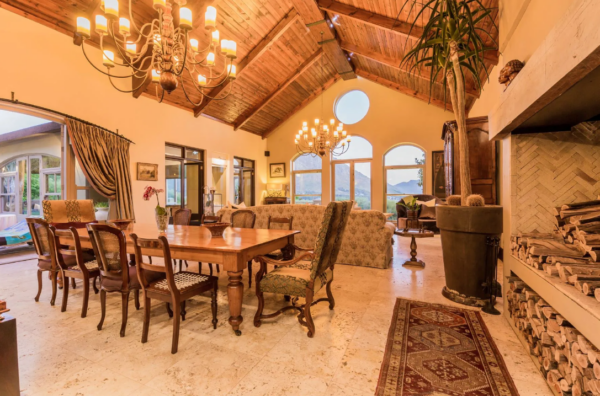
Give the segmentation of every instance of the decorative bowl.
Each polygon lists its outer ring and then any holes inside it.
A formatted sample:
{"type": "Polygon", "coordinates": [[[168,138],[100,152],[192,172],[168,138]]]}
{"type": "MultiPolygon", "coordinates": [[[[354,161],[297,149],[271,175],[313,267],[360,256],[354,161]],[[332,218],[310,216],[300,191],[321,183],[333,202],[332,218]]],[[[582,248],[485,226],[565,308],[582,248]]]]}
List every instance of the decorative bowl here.
{"type": "Polygon", "coordinates": [[[230,223],[221,222],[219,223],[215,223],[203,224],[203,227],[206,227],[210,232],[212,237],[213,236],[223,236],[223,234],[226,228],[230,226],[230,223]]]}
{"type": "Polygon", "coordinates": [[[113,219],[115,220],[110,220],[107,222],[113,225],[119,229],[123,231],[127,230],[134,220],[132,219],[113,219]]]}

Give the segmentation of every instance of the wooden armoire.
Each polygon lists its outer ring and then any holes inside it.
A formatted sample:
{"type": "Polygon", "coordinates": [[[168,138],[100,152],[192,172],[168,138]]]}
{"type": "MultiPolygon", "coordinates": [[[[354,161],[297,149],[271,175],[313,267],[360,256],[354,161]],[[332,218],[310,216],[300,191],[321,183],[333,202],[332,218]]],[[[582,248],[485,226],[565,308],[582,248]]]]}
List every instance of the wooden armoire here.
{"type": "MultiPolygon", "coordinates": [[[[498,204],[497,179],[499,142],[489,141],[488,117],[467,118],[467,132],[469,144],[469,159],[471,176],[472,192],[483,196],[486,204],[493,205],[498,204]]],[[[446,196],[461,194],[460,179],[460,162],[457,141],[456,121],[449,121],[444,124],[442,136],[444,143],[444,159],[446,190],[446,196]]]]}

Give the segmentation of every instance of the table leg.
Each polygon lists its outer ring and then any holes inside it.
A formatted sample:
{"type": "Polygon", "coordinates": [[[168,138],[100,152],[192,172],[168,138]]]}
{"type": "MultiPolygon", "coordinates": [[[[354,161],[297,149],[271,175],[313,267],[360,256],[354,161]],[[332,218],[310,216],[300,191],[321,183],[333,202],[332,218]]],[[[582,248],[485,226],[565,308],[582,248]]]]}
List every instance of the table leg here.
{"type": "Polygon", "coordinates": [[[242,277],[243,271],[236,272],[228,271],[229,278],[228,291],[228,295],[230,315],[229,322],[237,336],[241,335],[239,328],[243,320],[241,313],[242,306],[243,292],[244,287],[242,281],[242,277]]]}
{"type": "Polygon", "coordinates": [[[411,236],[411,242],[410,246],[411,250],[410,255],[411,253],[411,259],[405,262],[403,265],[410,265],[422,267],[424,268],[426,264],[422,261],[417,259],[417,245],[416,240],[414,236],[411,236]]]}

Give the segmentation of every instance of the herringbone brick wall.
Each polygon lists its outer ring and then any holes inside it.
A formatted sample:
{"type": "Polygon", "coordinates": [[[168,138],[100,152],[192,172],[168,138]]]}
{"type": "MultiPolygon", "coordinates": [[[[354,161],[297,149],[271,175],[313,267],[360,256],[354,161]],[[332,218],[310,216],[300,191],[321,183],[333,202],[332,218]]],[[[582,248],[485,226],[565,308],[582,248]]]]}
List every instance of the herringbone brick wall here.
{"type": "Polygon", "coordinates": [[[577,125],[568,132],[545,133],[513,135],[511,147],[512,213],[512,233],[521,232],[549,232],[554,229],[553,208],[562,204],[596,199],[600,193],[600,122],[585,122],[577,125]]]}

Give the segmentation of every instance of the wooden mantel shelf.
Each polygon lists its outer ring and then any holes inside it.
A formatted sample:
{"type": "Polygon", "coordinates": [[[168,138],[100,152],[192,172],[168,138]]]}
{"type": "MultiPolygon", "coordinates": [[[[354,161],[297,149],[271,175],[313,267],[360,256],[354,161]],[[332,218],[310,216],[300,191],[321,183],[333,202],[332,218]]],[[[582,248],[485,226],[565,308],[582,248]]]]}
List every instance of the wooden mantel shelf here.
{"type": "MultiPolygon", "coordinates": [[[[542,43],[526,63],[524,67],[512,83],[500,97],[500,102],[489,114],[490,139],[502,139],[525,124],[529,120],[536,115],[539,120],[534,126],[539,127],[545,117],[538,115],[545,109],[593,71],[600,66],[600,30],[597,25],[600,18],[600,0],[575,0],[562,18],[549,33],[542,43]]],[[[577,104],[582,106],[591,102],[580,97],[577,104]]],[[[587,119],[582,119],[578,122],[587,121],[587,119]]]]}
{"type": "Polygon", "coordinates": [[[578,291],[575,287],[565,283],[557,277],[553,277],[540,270],[534,268],[509,254],[504,263],[506,267],[520,278],[558,312],[564,317],[593,344],[600,349],[600,302],[593,297],[585,295],[578,291]]]}

